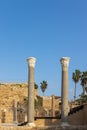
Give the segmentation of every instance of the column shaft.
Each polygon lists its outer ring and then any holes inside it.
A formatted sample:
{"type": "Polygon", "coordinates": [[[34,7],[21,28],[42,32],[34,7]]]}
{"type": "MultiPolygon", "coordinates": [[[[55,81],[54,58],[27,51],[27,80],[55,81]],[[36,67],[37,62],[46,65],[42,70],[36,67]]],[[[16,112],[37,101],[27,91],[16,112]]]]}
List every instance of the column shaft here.
{"type": "Polygon", "coordinates": [[[52,116],[55,117],[55,97],[56,96],[52,95],[52,116]]]}
{"type": "Polygon", "coordinates": [[[62,98],[62,107],[61,105],[62,109],[61,107],[62,120],[63,122],[67,122],[68,112],[68,71],[62,71],[62,90],[61,94],[62,98]]]}
{"type": "Polygon", "coordinates": [[[28,123],[30,123],[34,122],[34,68],[33,67],[29,67],[29,74],[28,78],[29,76],[28,83],[28,89],[29,87],[28,92],[28,123]]]}
{"type": "Polygon", "coordinates": [[[17,123],[17,101],[15,99],[13,102],[14,107],[13,110],[13,122],[16,123],[17,123]]]}
{"type": "Polygon", "coordinates": [[[34,121],[34,68],[36,60],[34,57],[29,57],[31,58],[27,59],[28,63],[28,106],[27,117],[28,125],[32,127],[34,127],[35,126],[34,121]]]}
{"type": "Polygon", "coordinates": [[[61,58],[60,63],[61,61],[62,69],[62,77],[61,90],[61,99],[62,103],[61,108],[61,114],[62,122],[63,122],[67,123],[68,113],[69,108],[68,103],[68,66],[70,58],[66,57],[62,57],[64,58],[61,58]]]}

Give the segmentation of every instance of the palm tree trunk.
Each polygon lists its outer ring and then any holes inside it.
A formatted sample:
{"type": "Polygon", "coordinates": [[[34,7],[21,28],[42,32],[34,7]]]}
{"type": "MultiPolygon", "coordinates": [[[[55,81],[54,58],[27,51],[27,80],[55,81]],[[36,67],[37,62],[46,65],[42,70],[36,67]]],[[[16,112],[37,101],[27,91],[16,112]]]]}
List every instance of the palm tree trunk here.
{"type": "Polygon", "coordinates": [[[43,95],[44,97],[44,93],[43,91],[43,95]]]}
{"type": "Polygon", "coordinates": [[[83,95],[85,95],[85,86],[83,86],[83,95]]]}
{"type": "Polygon", "coordinates": [[[74,95],[74,102],[76,99],[76,82],[75,84],[74,95]]]}

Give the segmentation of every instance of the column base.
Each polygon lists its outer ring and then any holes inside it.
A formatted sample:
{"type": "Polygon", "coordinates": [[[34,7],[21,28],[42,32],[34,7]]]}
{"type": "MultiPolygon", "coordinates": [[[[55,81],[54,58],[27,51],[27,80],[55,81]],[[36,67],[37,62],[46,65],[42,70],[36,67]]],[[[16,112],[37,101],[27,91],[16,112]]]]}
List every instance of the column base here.
{"type": "Polygon", "coordinates": [[[17,121],[13,121],[14,124],[17,124],[17,121]]]}
{"type": "Polygon", "coordinates": [[[13,124],[17,126],[18,124],[18,122],[14,121],[13,124]]]}
{"type": "Polygon", "coordinates": [[[35,127],[37,126],[33,123],[27,123],[26,125],[30,127],[35,127]]]}
{"type": "Polygon", "coordinates": [[[62,121],[61,126],[69,126],[71,125],[67,122],[63,122],[62,121]]]}

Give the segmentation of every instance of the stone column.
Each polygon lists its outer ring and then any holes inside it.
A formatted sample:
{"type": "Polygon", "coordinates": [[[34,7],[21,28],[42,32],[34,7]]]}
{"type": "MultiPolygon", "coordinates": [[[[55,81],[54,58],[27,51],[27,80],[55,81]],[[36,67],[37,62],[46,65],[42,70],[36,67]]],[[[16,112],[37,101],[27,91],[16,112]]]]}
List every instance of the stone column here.
{"type": "Polygon", "coordinates": [[[5,108],[2,112],[2,123],[6,123],[6,110],[5,108]]]}
{"type": "Polygon", "coordinates": [[[52,95],[52,116],[55,117],[55,97],[56,96],[52,95]]]}
{"type": "Polygon", "coordinates": [[[17,101],[15,100],[13,100],[13,123],[17,123],[17,101]]]}
{"type": "Polygon", "coordinates": [[[27,59],[28,65],[28,109],[27,116],[28,126],[34,127],[35,126],[34,121],[34,70],[36,59],[33,57],[31,57],[27,59]]]}
{"type": "Polygon", "coordinates": [[[68,67],[70,58],[68,57],[62,57],[60,60],[62,67],[62,83],[61,88],[62,86],[61,91],[61,99],[62,103],[61,110],[61,114],[62,124],[66,125],[67,124],[68,112],[69,107],[68,104],[68,67]]]}

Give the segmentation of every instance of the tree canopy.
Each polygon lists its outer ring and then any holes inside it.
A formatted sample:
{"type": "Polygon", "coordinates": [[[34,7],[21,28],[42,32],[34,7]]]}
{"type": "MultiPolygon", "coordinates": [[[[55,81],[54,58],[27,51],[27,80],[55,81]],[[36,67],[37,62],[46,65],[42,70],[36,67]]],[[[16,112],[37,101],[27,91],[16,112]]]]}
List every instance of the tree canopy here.
{"type": "Polygon", "coordinates": [[[72,73],[72,78],[75,84],[74,95],[74,102],[76,99],[76,84],[79,82],[80,78],[80,74],[81,74],[80,70],[74,70],[76,71],[72,73]]]}
{"type": "Polygon", "coordinates": [[[48,86],[47,81],[43,80],[40,84],[41,91],[43,92],[43,96],[45,91],[47,88],[47,84],[48,86]]]}

